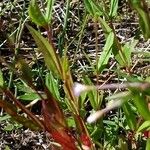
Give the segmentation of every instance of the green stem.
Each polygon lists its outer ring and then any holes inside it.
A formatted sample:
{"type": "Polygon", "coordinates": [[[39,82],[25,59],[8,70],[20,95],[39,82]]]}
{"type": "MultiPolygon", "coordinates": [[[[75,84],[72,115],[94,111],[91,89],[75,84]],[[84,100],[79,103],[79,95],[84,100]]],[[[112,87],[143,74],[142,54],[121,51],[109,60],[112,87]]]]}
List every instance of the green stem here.
{"type": "MultiPolygon", "coordinates": [[[[95,18],[94,23],[95,39],[95,43],[96,55],[96,85],[98,85],[99,80],[99,76],[98,63],[98,31],[97,18],[95,18]]],[[[96,100],[98,103],[98,100],[99,94],[97,90],[96,95],[96,100]]]]}

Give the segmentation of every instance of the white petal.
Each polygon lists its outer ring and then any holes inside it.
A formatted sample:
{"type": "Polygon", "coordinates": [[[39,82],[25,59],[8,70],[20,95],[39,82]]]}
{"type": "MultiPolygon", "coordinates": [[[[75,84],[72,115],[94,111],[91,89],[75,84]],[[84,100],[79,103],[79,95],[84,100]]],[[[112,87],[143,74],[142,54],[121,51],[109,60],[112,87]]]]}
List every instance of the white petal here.
{"type": "Polygon", "coordinates": [[[99,118],[104,115],[105,111],[106,113],[105,109],[101,109],[103,110],[100,110],[92,114],[87,118],[87,122],[89,123],[93,123],[94,122],[99,118]]]}
{"type": "Polygon", "coordinates": [[[75,84],[74,82],[73,91],[75,96],[79,96],[81,93],[82,92],[87,90],[87,86],[84,85],[76,82],[75,84]]]}
{"type": "Polygon", "coordinates": [[[115,108],[120,107],[123,103],[125,101],[121,100],[113,100],[109,102],[108,101],[106,108],[107,110],[111,110],[115,108]]]}
{"type": "Polygon", "coordinates": [[[88,146],[82,145],[82,149],[85,150],[90,150],[90,148],[88,146]]]}

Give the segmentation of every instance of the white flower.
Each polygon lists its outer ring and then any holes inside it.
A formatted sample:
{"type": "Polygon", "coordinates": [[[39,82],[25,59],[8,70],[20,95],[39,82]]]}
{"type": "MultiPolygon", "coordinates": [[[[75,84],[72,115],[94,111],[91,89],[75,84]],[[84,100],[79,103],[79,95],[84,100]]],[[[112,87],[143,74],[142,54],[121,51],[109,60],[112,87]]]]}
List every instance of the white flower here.
{"type": "Polygon", "coordinates": [[[103,110],[100,110],[92,114],[87,118],[87,122],[89,123],[93,123],[94,122],[99,118],[104,115],[104,114],[106,110],[105,109],[101,109],[103,110]]]}
{"type": "Polygon", "coordinates": [[[96,89],[96,86],[94,86],[86,85],[75,82],[73,86],[73,92],[75,96],[80,96],[81,93],[86,91],[90,91],[91,90],[96,89]]]}
{"type": "Polygon", "coordinates": [[[90,150],[90,148],[88,146],[82,145],[82,149],[85,150],[90,150]]]}
{"type": "Polygon", "coordinates": [[[92,114],[87,118],[87,122],[89,123],[93,123],[94,122],[98,120],[96,119],[98,119],[103,116],[103,115],[111,110],[121,106],[122,105],[124,101],[122,100],[113,100],[109,102],[108,102],[106,107],[103,109],[96,112],[92,114]]]}
{"type": "Polygon", "coordinates": [[[124,101],[122,100],[113,100],[109,102],[108,101],[106,108],[107,110],[111,110],[121,106],[124,101]]]}
{"type": "Polygon", "coordinates": [[[75,96],[79,96],[81,93],[82,92],[86,91],[87,90],[87,86],[76,82],[75,84],[74,82],[73,91],[73,92],[75,96]]]}

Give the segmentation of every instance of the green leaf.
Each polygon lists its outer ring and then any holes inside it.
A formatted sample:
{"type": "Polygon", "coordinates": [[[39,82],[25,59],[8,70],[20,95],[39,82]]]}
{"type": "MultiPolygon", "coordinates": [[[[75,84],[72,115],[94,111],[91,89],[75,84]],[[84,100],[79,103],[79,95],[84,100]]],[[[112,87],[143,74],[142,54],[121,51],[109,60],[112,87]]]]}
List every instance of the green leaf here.
{"type": "Polygon", "coordinates": [[[5,100],[0,100],[0,107],[2,107],[14,120],[28,128],[30,128],[32,130],[40,130],[40,128],[38,124],[31,120],[27,118],[25,118],[25,117],[18,114],[17,115],[17,110],[15,105],[10,103],[11,102],[3,101],[5,100]]]}
{"type": "Polygon", "coordinates": [[[144,150],[150,150],[150,139],[147,139],[146,142],[146,149],[144,150]]]}
{"type": "Polygon", "coordinates": [[[92,5],[91,5],[89,0],[84,0],[84,4],[88,12],[93,16],[94,16],[94,11],[92,7],[92,5]]]}
{"type": "Polygon", "coordinates": [[[112,33],[112,30],[106,21],[104,20],[100,17],[99,16],[98,20],[100,23],[106,38],[108,37],[106,36],[108,36],[111,31],[112,33]]]}
{"type": "Polygon", "coordinates": [[[32,88],[27,85],[27,83],[22,80],[21,79],[21,83],[17,83],[16,85],[19,92],[24,93],[34,93],[35,92],[32,88]]]}
{"type": "Polygon", "coordinates": [[[36,94],[38,93],[26,93],[26,94],[18,96],[17,99],[20,99],[26,101],[32,101],[37,99],[38,100],[42,99],[39,97],[40,96],[36,94]]]}
{"type": "Polygon", "coordinates": [[[69,117],[68,116],[67,121],[68,126],[72,128],[73,127],[75,127],[75,121],[73,117],[69,117]]]}
{"type": "Polygon", "coordinates": [[[32,84],[32,73],[30,69],[28,64],[22,59],[20,58],[16,58],[16,62],[15,66],[18,70],[19,68],[20,74],[20,76],[23,77],[21,78],[27,82],[27,83],[32,84]]]}
{"type": "Polygon", "coordinates": [[[143,54],[141,55],[145,58],[146,56],[146,58],[150,58],[150,52],[146,51],[141,51],[143,50],[139,51],[136,50],[132,52],[135,54],[143,54]]]}
{"type": "Polygon", "coordinates": [[[135,113],[132,109],[128,102],[124,103],[124,105],[122,107],[125,114],[126,120],[129,127],[132,131],[135,131],[137,126],[136,117],[135,113]]]}
{"type": "Polygon", "coordinates": [[[81,94],[78,101],[79,108],[84,108],[85,102],[87,96],[87,92],[83,92],[85,93],[81,93],[81,94]]]}
{"type": "Polygon", "coordinates": [[[147,120],[149,121],[145,121],[138,129],[137,132],[142,132],[148,129],[149,127],[150,129],[150,120],[147,120]]]}
{"type": "Polygon", "coordinates": [[[146,39],[150,38],[150,17],[148,8],[145,1],[135,0],[129,0],[130,4],[137,12],[139,16],[139,23],[142,30],[143,34],[145,38],[146,39]]]}
{"type": "MultiPolygon", "coordinates": [[[[93,90],[88,92],[87,91],[88,98],[89,96],[89,100],[91,104],[91,106],[92,106],[94,110],[98,110],[100,108],[103,97],[103,95],[99,95],[99,92],[97,95],[97,90],[93,90]]],[[[93,85],[92,81],[90,80],[91,79],[86,76],[84,76],[83,79],[85,84],[89,85],[93,85]]]]}
{"type": "Polygon", "coordinates": [[[48,24],[45,19],[45,18],[38,5],[36,0],[31,0],[30,3],[28,10],[29,12],[29,16],[34,23],[40,26],[44,27],[48,25],[48,24]]]}
{"type": "Polygon", "coordinates": [[[126,58],[127,66],[129,67],[130,66],[132,62],[131,57],[131,55],[134,50],[134,48],[138,42],[139,41],[135,40],[130,42],[129,42],[124,45],[122,49],[126,58]]]}
{"type": "Polygon", "coordinates": [[[138,93],[140,92],[135,90],[132,92],[132,97],[135,105],[136,105],[138,111],[145,120],[150,120],[150,112],[148,106],[148,104],[145,97],[142,93],[138,93]]]}
{"type": "Polygon", "coordinates": [[[92,0],[84,0],[84,3],[85,7],[90,14],[91,15],[94,17],[99,16],[100,16],[104,13],[103,12],[100,6],[99,6],[92,0]]]}
{"type": "Polygon", "coordinates": [[[4,83],[3,76],[1,69],[0,70],[0,87],[3,87],[4,83]]]}
{"type": "Polygon", "coordinates": [[[122,47],[122,46],[118,41],[117,37],[116,36],[112,47],[112,52],[115,58],[121,67],[126,67],[128,65],[126,55],[125,57],[125,53],[122,47]]]}
{"type": "Polygon", "coordinates": [[[12,124],[7,124],[4,128],[5,131],[12,131],[14,129],[14,125],[12,124]]]}
{"type": "Polygon", "coordinates": [[[55,0],[47,0],[47,5],[46,9],[45,20],[48,22],[46,23],[50,23],[52,19],[52,11],[55,0]]]}
{"type": "Polygon", "coordinates": [[[46,85],[55,98],[59,100],[60,98],[59,87],[58,80],[55,79],[51,72],[49,73],[47,73],[46,76],[46,85]]]}
{"type": "Polygon", "coordinates": [[[69,61],[67,55],[67,48],[65,47],[63,55],[61,58],[62,65],[63,73],[63,79],[67,79],[69,74],[71,74],[70,71],[69,61]]]}
{"type": "Polygon", "coordinates": [[[9,115],[5,115],[0,117],[0,122],[5,121],[11,118],[11,116],[9,115]]]}
{"type": "Polygon", "coordinates": [[[96,125],[94,127],[91,134],[90,134],[92,139],[94,140],[92,141],[98,141],[100,136],[101,137],[102,137],[103,131],[103,119],[100,119],[96,125]]]}
{"type": "Polygon", "coordinates": [[[104,49],[99,59],[98,64],[98,68],[99,72],[102,72],[105,67],[105,64],[106,66],[111,55],[112,46],[114,41],[114,33],[112,32],[110,32],[108,36],[105,44],[104,49]]]}
{"type": "Polygon", "coordinates": [[[47,39],[46,39],[37,31],[30,26],[28,24],[27,27],[32,35],[39,49],[42,53],[44,57],[45,62],[49,70],[51,70],[55,75],[60,76],[62,72],[61,69],[62,69],[61,67],[61,63],[60,58],[59,58],[51,44],[49,43],[47,39]]]}
{"type": "Polygon", "coordinates": [[[119,136],[118,146],[119,148],[117,149],[122,150],[128,150],[128,145],[126,141],[124,140],[126,139],[124,139],[120,137],[119,136]]]}
{"type": "MultiPolygon", "coordinates": [[[[114,35],[114,39],[112,47],[112,50],[111,50],[115,58],[121,66],[125,66],[127,65],[126,60],[125,54],[124,53],[122,49],[122,47],[118,41],[117,37],[114,35]]],[[[112,30],[109,26],[107,22],[102,19],[103,18],[99,17],[98,20],[101,24],[101,26],[104,32],[106,40],[107,38],[110,33],[111,31],[112,33],[112,30]]]]}
{"type": "Polygon", "coordinates": [[[127,46],[127,45],[126,43],[122,49],[126,58],[126,62],[128,63],[125,65],[129,67],[130,66],[132,61],[131,58],[131,48],[127,46]]]}
{"type": "Polygon", "coordinates": [[[116,100],[114,99],[118,100],[116,99],[120,100],[118,99],[124,99],[128,100],[131,96],[130,92],[128,91],[124,91],[126,92],[121,92],[111,95],[113,96],[106,97],[107,100],[116,100]]]}
{"type": "Polygon", "coordinates": [[[6,145],[4,150],[11,150],[9,147],[9,146],[6,145]]]}
{"type": "Polygon", "coordinates": [[[140,12],[141,16],[139,16],[139,20],[140,26],[141,28],[145,39],[149,39],[150,37],[150,18],[148,14],[146,12],[142,11],[140,12]]]}
{"type": "Polygon", "coordinates": [[[148,76],[147,78],[146,76],[145,82],[150,82],[150,76],[148,76]]]}
{"type": "Polygon", "coordinates": [[[116,16],[117,16],[118,2],[118,0],[111,0],[111,5],[110,9],[109,16],[112,18],[116,16]]]}

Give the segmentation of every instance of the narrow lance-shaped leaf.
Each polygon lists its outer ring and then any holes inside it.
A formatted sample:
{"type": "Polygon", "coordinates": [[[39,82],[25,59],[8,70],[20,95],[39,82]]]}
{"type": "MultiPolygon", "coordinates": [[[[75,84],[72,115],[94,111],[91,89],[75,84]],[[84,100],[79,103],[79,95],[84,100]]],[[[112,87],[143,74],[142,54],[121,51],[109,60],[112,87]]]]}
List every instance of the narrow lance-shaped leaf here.
{"type": "MultiPolygon", "coordinates": [[[[114,41],[112,47],[112,52],[115,58],[121,66],[125,66],[127,65],[126,60],[125,53],[124,55],[123,50],[119,42],[118,41],[117,37],[116,36],[114,32],[114,41]]],[[[105,38],[107,38],[109,34],[109,33],[113,31],[106,21],[104,21],[100,16],[98,19],[101,24],[101,26],[104,32],[105,36],[105,38]]]]}
{"type": "MultiPolygon", "coordinates": [[[[101,96],[100,98],[99,94],[97,98],[97,93],[96,89],[92,89],[94,90],[88,92],[87,94],[89,98],[89,100],[91,104],[91,105],[95,111],[96,110],[99,109],[100,105],[99,99],[101,102],[101,96]]],[[[90,80],[91,79],[86,76],[84,76],[83,79],[85,84],[92,85],[92,81],[90,80]]],[[[80,90],[81,92],[81,89],[80,90]]]]}
{"type": "Polygon", "coordinates": [[[79,108],[84,108],[85,102],[87,95],[86,91],[85,93],[82,93],[79,98],[78,102],[79,108]]]}
{"type": "Polygon", "coordinates": [[[48,22],[46,23],[51,23],[52,17],[52,10],[55,0],[47,0],[47,5],[46,9],[45,20],[48,22]]]}
{"type": "MultiPolygon", "coordinates": [[[[69,62],[67,55],[67,50],[65,47],[64,54],[61,59],[63,71],[63,79],[67,79],[69,74],[70,75],[71,75],[70,71],[69,62]]],[[[71,78],[71,80],[72,80],[72,79],[71,78]]]]}
{"type": "Polygon", "coordinates": [[[134,41],[129,42],[131,43],[126,43],[123,47],[122,49],[124,53],[126,58],[127,66],[130,67],[132,62],[131,55],[134,50],[135,45],[136,47],[137,41],[138,40],[134,40],[134,41]]]}
{"type": "Polygon", "coordinates": [[[146,121],[143,123],[142,124],[138,129],[137,132],[142,132],[148,129],[150,129],[150,120],[146,121]]]}
{"type": "Polygon", "coordinates": [[[133,132],[134,130],[135,132],[137,123],[136,120],[136,116],[132,109],[128,103],[127,101],[125,104],[124,102],[124,105],[122,107],[125,114],[126,120],[129,127],[133,132]]]}
{"type": "Polygon", "coordinates": [[[75,144],[75,140],[69,131],[67,131],[68,127],[68,126],[65,119],[63,112],[59,106],[58,102],[52,95],[46,87],[45,86],[45,91],[47,95],[47,99],[43,101],[42,102],[42,111],[46,128],[49,133],[50,133],[53,139],[63,147],[63,149],[68,150],[77,150],[75,144]]]}
{"type": "Polygon", "coordinates": [[[150,38],[150,13],[147,6],[144,4],[146,4],[145,0],[129,0],[129,1],[131,5],[137,12],[139,16],[139,20],[140,26],[142,30],[143,34],[145,38],[146,39],[150,38]]]}
{"type": "Polygon", "coordinates": [[[25,101],[30,101],[37,100],[41,100],[41,97],[36,93],[26,93],[26,94],[18,96],[18,99],[25,101]]]}
{"type": "Polygon", "coordinates": [[[48,89],[49,88],[45,87],[45,92],[47,96],[47,99],[43,101],[42,102],[42,110],[44,118],[45,119],[47,128],[49,128],[51,131],[51,128],[54,129],[58,130],[56,129],[63,127],[67,127],[67,126],[63,112],[60,107],[59,104],[59,102],[53,97],[51,93],[48,89]]]}
{"type": "Polygon", "coordinates": [[[112,46],[114,41],[114,33],[112,32],[110,32],[108,36],[105,44],[104,49],[99,59],[98,64],[98,68],[99,72],[102,72],[105,66],[105,64],[106,66],[111,55],[112,46]]]}
{"type": "Polygon", "coordinates": [[[49,70],[50,69],[55,75],[60,76],[62,72],[61,69],[62,71],[60,59],[58,55],[55,51],[51,44],[49,43],[47,39],[46,39],[37,31],[30,26],[28,24],[27,27],[32,35],[39,49],[42,53],[44,57],[45,62],[49,70]]]}
{"type": "Polygon", "coordinates": [[[115,38],[112,48],[112,52],[115,58],[120,65],[120,66],[125,67],[129,66],[128,65],[127,60],[124,49],[123,49],[121,44],[119,42],[117,38],[117,36],[115,36],[115,38]]]}
{"type": "Polygon", "coordinates": [[[75,144],[76,141],[69,131],[66,130],[68,129],[60,129],[57,131],[58,130],[54,131],[53,132],[52,130],[51,135],[55,141],[55,142],[59,143],[62,147],[63,150],[78,150],[76,145],[75,144]]]}
{"type": "Polygon", "coordinates": [[[134,93],[132,92],[134,104],[136,105],[138,111],[145,120],[150,120],[150,112],[148,107],[148,103],[147,103],[144,95],[140,93],[134,93]]]}
{"type": "Polygon", "coordinates": [[[17,105],[19,109],[20,108],[22,111],[22,112],[26,113],[28,117],[40,127],[40,128],[45,129],[45,128],[41,120],[39,120],[39,118],[37,116],[33,115],[33,113],[28,110],[21,102],[16,99],[16,98],[12,93],[12,92],[6,89],[3,89],[3,91],[5,94],[6,95],[11,99],[9,100],[11,100],[15,103],[16,107],[17,105]]]}
{"type": "Polygon", "coordinates": [[[47,26],[47,23],[44,16],[39,7],[36,0],[31,0],[28,11],[29,11],[29,16],[34,23],[40,26],[44,26],[43,27],[47,26]]]}
{"type": "Polygon", "coordinates": [[[105,35],[105,37],[106,39],[108,35],[111,31],[112,33],[112,30],[106,21],[104,20],[103,20],[100,16],[98,20],[100,23],[102,28],[105,35]]]}
{"type": "Polygon", "coordinates": [[[12,104],[6,101],[2,100],[0,100],[0,107],[2,107],[14,120],[20,123],[26,127],[31,129],[34,130],[41,130],[41,129],[38,124],[37,124],[33,121],[29,119],[28,119],[23,116],[17,114],[17,110],[15,106],[15,105],[12,104]]]}
{"type": "Polygon", "coordinates": [[[11,118],[11,116],[7,114],[0,117],[0,122],[5,121],[11,118]]]}
{"type": "Polygon", "coordinates": [[[101,16],[103,13],[102,9],[99,7],[101,6],[99,6],[92,0],[84,0],[84,3],[85,7],[90,14],[91,15],[93,16],[91,17],[101,16]]]}
{"type": "Polygon", "coordinates": [[[4,83],[3,76],[1,69],[0,70],[0,87],[3,87],[4,83]]]}
{"type": "Polygon", "coordinates": [[[110,11],[109,15],[111,18],[116,16],[117,14],[118,4],[118,0],[111,0],[111,4],[110,11]]]}
{"type": "Polygon", "coordinates": [[[18,69],[19,69],[20,73],[20,75],[24,81],[25,80],[30,86],[32,83],[32,73],[30,69],[28,64],[22,59],[21,58],[17,58],[16,61],[15,67],[18,69]]]}
{"type": "Polygon", "coordinates": [[[56,99],[60,99],[59,88],[58,80],[55,79],[51,72],[49,73],[47,73],[46,76],[46,85],[50,91],[56,99]]]}
{"type": "Polygon", "coordinates": [[[146,149],[144,150],[150,150],[150,139],[147,139],[146,144],[146,149]]]}
{"type": "Polygon", "coordinates": [[[94,16],[94,12],[92,6],[89,1],[90,0],[84,0],[84,3],[87,10],[92,16],[94,16]]]}

